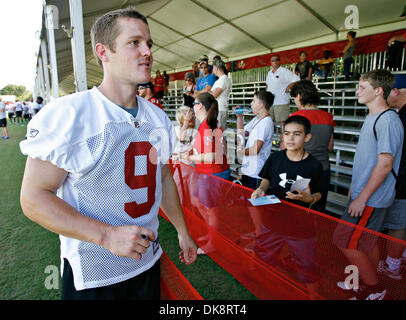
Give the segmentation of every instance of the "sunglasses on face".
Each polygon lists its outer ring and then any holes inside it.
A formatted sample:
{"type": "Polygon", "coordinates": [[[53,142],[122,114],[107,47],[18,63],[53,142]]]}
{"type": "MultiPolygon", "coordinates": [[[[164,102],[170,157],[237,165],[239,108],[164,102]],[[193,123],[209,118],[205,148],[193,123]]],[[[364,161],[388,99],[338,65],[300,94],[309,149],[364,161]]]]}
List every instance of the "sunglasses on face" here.
{"type": "Polygon", "coordinates": [[[196,101],[195,101],[194,100],[193,105],[197,105],[201,103],[196,101]]]}
{"type": "Polygon", "coordinates": [[[281,61],[279,60],[281,59],[276,58],[278,59],[271,59],[271,62],[281,61]]]}

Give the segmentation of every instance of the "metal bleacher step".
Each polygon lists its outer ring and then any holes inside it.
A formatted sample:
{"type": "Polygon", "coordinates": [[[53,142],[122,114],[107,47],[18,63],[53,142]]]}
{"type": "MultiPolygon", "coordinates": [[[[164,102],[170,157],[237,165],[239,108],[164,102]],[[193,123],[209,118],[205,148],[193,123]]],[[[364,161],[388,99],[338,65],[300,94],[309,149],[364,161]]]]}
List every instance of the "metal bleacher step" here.
{"type": "Polygon", "coordinates": [[[347,176],[342,174],[332,174],[330,178],[330,184],[347,189],[349,189],[349,188],[351,184],[351,176],[347,176]]]}
{"type": "Polygon", "coordinates": [[[334,192],[330,191],[328,192],[326,209],[329,211],[334,213],[338,215],[342,215],[346,207],[348,200],[347,196],[334,192]]]}

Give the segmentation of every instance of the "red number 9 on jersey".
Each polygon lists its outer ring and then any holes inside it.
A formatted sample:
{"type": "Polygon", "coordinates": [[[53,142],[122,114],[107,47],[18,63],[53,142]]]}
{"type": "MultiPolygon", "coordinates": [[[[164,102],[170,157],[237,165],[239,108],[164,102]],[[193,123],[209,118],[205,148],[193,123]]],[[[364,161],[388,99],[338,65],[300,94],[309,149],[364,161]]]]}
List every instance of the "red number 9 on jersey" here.
{"type": "Polygon", "coordinates": [[[143,141],[145,142],[132,142],[126,150],[125,153],[125,183],[133,190],[143,188],[147,188],[147,197],[146,201],[141,203],[133,202],[125,203],[124,209],[126,213],[134,219],[149,213],[155,202],[156,176],[157,160],[157,151],[149,142],[143,141]],[[145,175],[135,175],[135,163],[136,165],[135,156],[145,156],[147,168],[147,171],[145,175]]]}

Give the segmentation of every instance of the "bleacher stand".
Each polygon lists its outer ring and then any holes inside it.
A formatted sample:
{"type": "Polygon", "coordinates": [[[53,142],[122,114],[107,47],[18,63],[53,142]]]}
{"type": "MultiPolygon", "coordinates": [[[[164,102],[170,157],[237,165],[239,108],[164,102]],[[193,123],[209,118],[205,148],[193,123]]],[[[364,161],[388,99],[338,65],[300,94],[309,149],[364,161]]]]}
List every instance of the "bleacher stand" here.
{"type": "MultiPolygon", "coordinates": [[[[318,89],[321,100],[319,107],[333,114],[336,125],[334,132],[334,149],[329,155],[331,174],[331,179],[328,194],[326,209],[332,214],[341,215],[347,203],[347,196],[352,174],[352,167],[354,154],[358,139],[360,130],[368,111],[367,106],[358,104],[356,93],[358,80],[345,81],[343,73],[343,57],[334,59],[331,76],[327,77],[327,81],[314,75],[312,79],[318,89]]],[[[237,178],[237,171],[241,164],[235,162],[236,157],[235,152],[236,117],[232,110],[232,106],[240,106],[248,108],[253,98],[254,92],[266,88],[265,80],[270,66],[253,69],[230,72],[229,76],[233,82],[229,100],[229,109],[228,128],[226,136],[229,151],[228,158],[232,172],[232,179],[237,178]]],[[[376,52],[368,54],[353,56],[354,61],[351,71],[362,74],[370,70],[381,68],[387,68],[387,52],[376,52]]],[[[170,118],[175,121],[176,108],[182,105],[182,93],[183,81],[174,81],[170,83],[169,95],[163,99],[164,108],[170,118]]],[[[279,150],[279,137],[278,130],[275,130],[273,150],[279,150]]],[[[243,119],[247,123],[256,115],[248,113],[243,119]]],[[[298,110],[292,99],[290,106],[291,113],[298,110]]],[[[292,63],[284,66],[293,72],[296,64],[292,63]]],[[[402,71],[395,71],[399,73],[406,73],[402,71]]],[[[276,129],[280,126],[276,124],[276,129]]]]}

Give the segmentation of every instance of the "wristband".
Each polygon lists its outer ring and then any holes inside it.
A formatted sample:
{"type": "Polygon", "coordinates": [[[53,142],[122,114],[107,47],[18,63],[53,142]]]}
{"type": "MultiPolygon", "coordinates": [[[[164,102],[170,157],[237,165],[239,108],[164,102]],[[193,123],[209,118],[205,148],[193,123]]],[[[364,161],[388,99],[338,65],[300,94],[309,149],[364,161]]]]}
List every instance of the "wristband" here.
{"type": "Polygon", "coordinates": [[[313,197],[313,201],[310,203],[309,208],[310,210],[311,208],[316,201],[317,203],[317,198],[314,194],[312,197],[313,197]]]}

